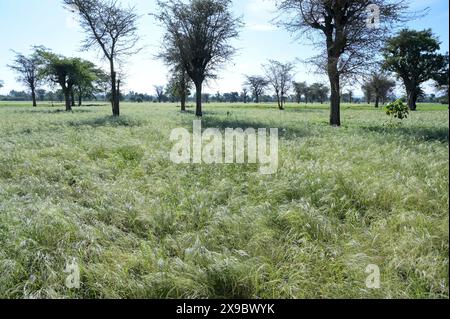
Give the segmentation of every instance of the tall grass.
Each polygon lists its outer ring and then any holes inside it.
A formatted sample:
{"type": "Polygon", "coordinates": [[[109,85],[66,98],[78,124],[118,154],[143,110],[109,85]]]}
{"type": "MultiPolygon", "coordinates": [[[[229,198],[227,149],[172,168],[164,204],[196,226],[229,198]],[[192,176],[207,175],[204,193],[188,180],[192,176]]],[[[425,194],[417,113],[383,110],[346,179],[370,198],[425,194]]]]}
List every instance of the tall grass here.
{"type": "Polygon", "coordinates": [[[261,176],[255,165],[176,165],[169,162],[170,131],[177,127],[192,128],[193,114],[182,114],[172,105],[145,104],[141,105],[124,104],[122,118],[111,118],[109,107],[85,107],[68,114],[47,106],[35,109],[14,105],[0,107],[0,298],[215,298],[448,298],[449,163],[448,142],[448,111],[438,106],[414,113],[399,127],[385,126],[387,119],[383,112],[366,107],[343,106],[344,127],[338,129],[327,126],[328,111],[322,106],[291,106],[283,113],[272,106],[241,106],[207,105],[203,127],[280,127],[280,166],[277,175],[261,176]],[[81,272],[81,289],[67,289],[65,267],[72,258],[77,259],[81,272]],[[370,264],[379,265],[381,272],[381,289],[367,289],[365,268],[370,264]]]}

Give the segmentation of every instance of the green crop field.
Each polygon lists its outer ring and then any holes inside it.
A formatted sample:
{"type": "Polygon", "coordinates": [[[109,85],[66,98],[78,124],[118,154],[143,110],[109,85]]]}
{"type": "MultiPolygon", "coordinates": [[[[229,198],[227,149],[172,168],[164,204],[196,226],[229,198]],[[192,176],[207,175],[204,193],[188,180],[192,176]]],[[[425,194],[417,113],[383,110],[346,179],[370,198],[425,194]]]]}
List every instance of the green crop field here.
{"type": "Polygon", "coordinates": [[[392,125],[384,112],[367,105],[342,105],[343,128],[333,128],[328,125],[328,105],[290,105],[282,112],[272,105],[205,104],[204,128],[280,128],[279,169],[275,175],[259,175],[256,164],[238,165],[175,165],[168,158],[173,144],[169,139],[172,129],[182,127],[192,130],[194,117],[192,110],[182,115],[173,104],[123,104],[121,118],[110,118],[110,106],[93,104],[66,114],[61,106],[31,108],[28,103],[0,103],[0,298],[380,298],[449,298],[449,148],[449,115],[447,105],[423,105],[400,125],[392,125]],[[68,289],[66,283],[66,264],[74,259],[80,267],[81,285],[79,289],[68,289]],[[368,289],[366,267],[371,264],[380,266],[381,282],[380,289],[368,289]]]}

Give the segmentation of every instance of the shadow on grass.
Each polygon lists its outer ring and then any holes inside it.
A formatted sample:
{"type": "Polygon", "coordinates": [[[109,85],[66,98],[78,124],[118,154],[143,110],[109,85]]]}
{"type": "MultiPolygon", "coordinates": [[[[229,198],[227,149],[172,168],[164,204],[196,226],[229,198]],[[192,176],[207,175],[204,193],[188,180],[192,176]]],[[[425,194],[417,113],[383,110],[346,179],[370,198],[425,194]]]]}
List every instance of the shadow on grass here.
{"type": "MultiPolygon", "coordinates": [[[[223,132],[228,128],[233,129],[241,128],[241,129],[245,130],[249,128],[252,128],[256,130],[260,128],[270,129],[271,128],[279,128],[279,136],[286,139],[295,139],[295,138],[311,136],[313,131],[310,126],[300,127],[281,126],[279,123],[269,122],[271,121],[265,122],[256,120],[244,119],[237,119],[236,117],[230,116],[225,118],[223,117],[214,117],[204,116],[202,119],[202,129],[211,128],[216,128],[223,132]]],[[[192,127],[193,121],[198,119],[194,117],[190,118],[186,117],[183,121],[183,125],[188,128],[192,127]]],[[[210,111],[207,115],[211,115],[210,111]]]]}
{"type": "Polygon", "coordinates": [[[82,119],[70,121],[68,123],[69,126],[74,127],[80,127],[84,126],[97,127],[137,127],[142,125],[141,121],[124,116],[117,117],[113,116],[107,116],[103,117],[90,119],[82,119]]]}
{"type": "Polygon", "coordinates": [[[303,114],[307,113],[326,114],[327,114],[328,110],[324,108],[308,108],[300,107],[298,108],[290,108],[285,110],[284,112],[291,113],[303,113],[303,114]]]}
{"type": "Polygon", "coordinates": [[[366,127],[368,126],[360,128],[366,131],[378,133],[386,133],[394,135],[403,135],[415,139],[426,141],[436,141],[444,143],[449,143],[449,128],[438,128],[416,127],[386,127],[376,126],[366,127]]]}
{"type": "Polygon", "coordinates": [[[68,112],[64,109],[30,109],[26,110],[15,110],[12,112],[16,113],[20,113],[39,114],[63,114],[68,113],[66,114],[75,113],[92,113],[93,111],[94,110],[82,109],[73,109],[72,112],[68,112]]]}
{"type": "Polygon", "coordinates": [[[110,105],[107,104],[86,104],[81,107],[106,107],[110,105]]]}

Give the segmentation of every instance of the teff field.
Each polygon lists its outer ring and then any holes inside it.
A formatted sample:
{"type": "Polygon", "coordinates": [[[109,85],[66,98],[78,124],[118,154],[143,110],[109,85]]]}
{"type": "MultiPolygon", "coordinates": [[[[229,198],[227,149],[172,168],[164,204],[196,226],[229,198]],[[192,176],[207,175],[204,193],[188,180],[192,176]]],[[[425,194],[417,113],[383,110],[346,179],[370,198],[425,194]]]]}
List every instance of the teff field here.
{"type": "Polygon", "coordinates": [[[423,105],[400,125],[392,125],[383,110],[363,105],[342,105],[343,128],[328,126],[328,105],[289,105],[285,111],[278,111],[275,105],[245,105],[205,104],[203,128],[280,128],[278,174],[260,175],[256,165],[175,165],[168,159],[173,143],[169,140],[171,129],[182,127],[192,130],[193,109],[183,114],[170,104],[123,104],[121,118],[110,117],[110,105],[75,108],[73,113],[62,112],[62,107],[28,107],[29,103],[15,104],[1,102],[0,114],[0,298],[354,298],[448,298],[449,200],[449,115],[447,106],[423,105]],[[80,289],[67,289],[65,268],[72,259],[80,266],[80,289]],[[380,267],[381,282],[380,289],[368,289],[366,267],[371,264],[380,267]]]}

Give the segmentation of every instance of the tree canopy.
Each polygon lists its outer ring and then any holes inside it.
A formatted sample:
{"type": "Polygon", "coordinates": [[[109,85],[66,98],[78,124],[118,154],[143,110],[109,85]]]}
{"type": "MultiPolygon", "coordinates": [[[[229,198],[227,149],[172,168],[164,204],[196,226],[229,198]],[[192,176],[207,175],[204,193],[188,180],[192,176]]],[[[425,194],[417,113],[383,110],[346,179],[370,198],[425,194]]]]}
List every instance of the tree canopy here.
{"type": "Polygon", "coordinates": [[[40,62],[39,56],[35,52],[28,56],[26,56],[20,53],[13,51],[15,54],[15,58],[13,62],[9,67],[17,73],[17,80],[23,83],[30,90],[32,99],[33,106],[36,107],[37,106],[36,97],[36,90],[39,83],[38,70],[40,62]]]}
{"type": "Polygon", "coordinates": [[[328,75],[331,89],[331,101],[330,124],[334,126],[341,126],[340,109],[340,102],[341,82],[343,78],[357,75],[364,71],[373,59],[392,29],[393,24],[403,21],[403,14],[407,8],[407,2],[402,0],[393,1],[385,0],[343,0],[339,1],[319,0],[279,0],[277,4],[282,13],[279,20],[289,31],[300,36],[309,36],[314,39],[320,54],[312,59],[317,66],[328,75]]]}
{"type": "Polygon", "coordinates": [[[271,85],[274,90],[275,94],[277,98],[278,108],[282,111],[284,108],[284,102],[287,94],[291,87],[293,80],[293,74],[294,66],[291,62],[284,63],[277,61],[273,60],[269,60],[269,62],[263,66],[266,76],[267,82],[271,85]]]}
{"type": "Polygon", "coordinates": [[[165,34],[160,56],[169,66],[180,66],[184,69],[195,84],[197,100],[196,111],[196,116],[202,116],[202,84],[207,79],[216,77],[217,68],[230,59],[236,50],[229,41],[238,37],[242,19],[233,17],[230,0],[192,0],[185,2],[178,0],[169,0],[167,1],[158,1],[160,12],[155,15],[158,20],[165,28],[165,34]]]}
{"type": "Polygon", "coordinates": [[[73,95],[75,87],[77,87],[82,90],[93,86],[93,82],[97,79],[98,70],[93,63],[77,58],[68,58],[40,48],[37,52],[41,62],[38,75],[40,79],[45,79],[51,83],[59,85],[64,95],[65,101],[66,111],[71,111],[74,103],[73,95]]]}
{"type": "Polygon", "coordinates": [[[383,50],[384,60],[384,68],[389,71],[393,72],[398,78],[402,80],[407,93],[408,107],[412,110],[416,110],[417,106],[416,103],[423,83],[430,80],[442,81],[443,78],[448,78],[448,54],[439,54],[440,46],[439,40],[435,37],[430,29],[421,31],[403,29],[398,34],[387,41],[383,50]]]}
{"type": "Polygon", "coordinates": [[[86,50],[93,48],[98,48],[109,62],[110,68],[111,100],[113,115],[120,116],[120,80],[117,79],[116,66],[116,62],[123,56],[128,56],[137,53],[141,49],[136,47],[139,40],[137,25],[138,17],[135,7],[122,8],[116,0],[63,0],[63,4],[71,11],[77,14],[80,20],[80,24],[86,35],[83,47],[86,50]]]}
{"type": "Polygon", "coordinates": [[[367,102],[371,104],[372,97],[374,97],[375,103],[375,107],[378,108],[380,101],[384,104],[387,100],[388,96],[392,92],[396,85],[395,81],[388,77],[389,76],[382,72],[373,72],[365,81],[362,87],[362,89],[366,97],[367,102]]]}
{"type": "Polygon", "coordinates": [[[262,76],[246,76],[246,80],[243,85],[248,87],[248,88],[252,93],[255,99],[255,102],[258,103],[260,102],[260,96],[263,94],[269,83],[268,83],[267,79],[262,76]]]}

